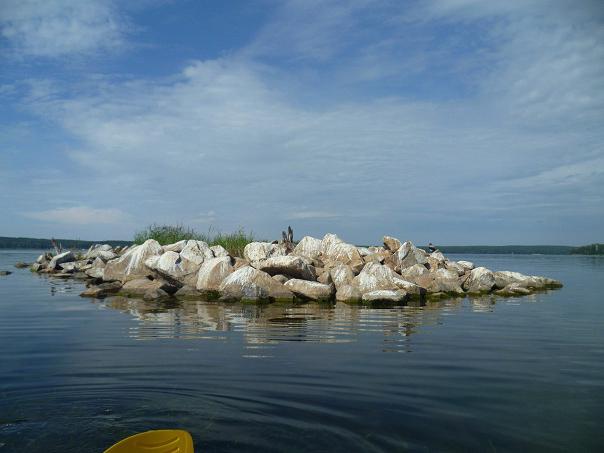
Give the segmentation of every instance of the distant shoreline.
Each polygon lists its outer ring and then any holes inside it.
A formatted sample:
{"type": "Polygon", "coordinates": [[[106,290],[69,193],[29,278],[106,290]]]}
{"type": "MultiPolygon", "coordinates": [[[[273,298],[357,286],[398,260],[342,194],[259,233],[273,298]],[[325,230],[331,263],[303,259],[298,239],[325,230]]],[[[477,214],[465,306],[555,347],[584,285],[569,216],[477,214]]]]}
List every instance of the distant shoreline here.
{"type": "MultiPolygon", "coordinates": [[[[598,255],[603,253],[593,253],[593,246],[582,246],[582,247],[558,245],[506,245],[502,246],[482,245],[472,245],[450,246],[437,246],[443,253],[458,254],[509,254],[532,255],[536,254],[541,255],[569,255],[573,254],[598,255]]],[[[51,240],[42,238],[8,237],[0,237],[0,249],[52,249],[51,240]]],[[[70,239],[56,239],[65,249],[87,249],[94,244],[108,244],[114,247],[120,247],[132,245],[133,241],[115,240],[105,240],[97,241],[70,239]]],[[[421,249],[427,250],[427,246],[420,246],[421,249]]]]}

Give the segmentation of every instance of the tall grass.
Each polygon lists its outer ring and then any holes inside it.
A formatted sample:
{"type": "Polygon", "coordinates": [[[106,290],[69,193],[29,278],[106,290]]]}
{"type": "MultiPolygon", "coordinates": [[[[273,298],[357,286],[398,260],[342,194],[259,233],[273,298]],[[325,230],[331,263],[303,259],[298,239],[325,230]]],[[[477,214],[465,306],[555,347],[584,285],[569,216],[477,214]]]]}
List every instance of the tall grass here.
{"type": "Polygon", "coordinates": [[[206,242],[209,246],[220,245],[226,249],[231,256],[242,257],[244,248],[247,244],[256,240],[251,232],[247,233],[243,228],[231,233],[215,232],[210,228],[207,233],[199,233],[193,229],[182,225],[162,225],[152,224],[142,231],[135,234],[134,241],[135,244],[141,244],[149,239],[154,239],[162,245],[171,244],[183,240],[198,240],[206,242]]]}

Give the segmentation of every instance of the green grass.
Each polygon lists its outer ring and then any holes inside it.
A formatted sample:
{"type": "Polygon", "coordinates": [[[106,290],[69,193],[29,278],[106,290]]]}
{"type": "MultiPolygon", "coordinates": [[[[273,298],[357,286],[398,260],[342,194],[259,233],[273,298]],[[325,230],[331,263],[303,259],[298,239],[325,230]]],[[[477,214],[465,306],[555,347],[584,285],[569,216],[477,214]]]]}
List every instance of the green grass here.
{"type": "Polygon", "coordinates": [[[206,242],[211,246],[216,245],[220,245],[226,249],[231,256],[242,257],[244,247],[249,243],[255,240],[253,234],[245,232],[243,228],[231,233],[214,232],[210,229],[207,233],[199,233],[193,229],[182,225],[164,225],[152,224],[142,231],[135,234],[134,241],[135,244],[141,244],[149,239],[154,239],[162,245],[171,244],[183,240],[198,240],[206,242]]]}

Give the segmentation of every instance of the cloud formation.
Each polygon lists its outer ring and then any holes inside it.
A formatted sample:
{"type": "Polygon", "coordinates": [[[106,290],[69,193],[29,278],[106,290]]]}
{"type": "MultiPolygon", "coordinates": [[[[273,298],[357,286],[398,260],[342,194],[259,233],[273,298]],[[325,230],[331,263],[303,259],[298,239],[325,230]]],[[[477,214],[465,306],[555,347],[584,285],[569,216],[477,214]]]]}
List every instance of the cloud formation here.
{"type": "Polygon", "coordinates": [[[111,208],[109,209],[97,209],[85,206],[59,208],[35,212],[26,212],[25,216],[32,219],[56,223],[84,225],[95,224],[115,224],[123,221],[128,217],[118,209],[111,208]]]}
{"type": "Polygon", "coordinates": [[[56,57],[76,54],[87,54],[102,50],[113,49],[122,45],[125,31],[125,23],[110,0],[3,0],[0,6],[0,24],[1,36],[10,42],[12,49],[17,56],[56,57]]]}
{"type": "Polygon", "coordinates": [[[283,2],[247,45],[218,59],[189,60],[169,76],[82,75],[76,82],[30,78],[22,102],[28,113],[57,125],[66,143],[59,150],[78,178],[69,182],[83,188],[76,193],[56,179],[46,189],[54,198],[84,205],[113,203],[140,223],[171,222],[210,224],[225,231],[243,225],[269,238],[291,221],[296,231],[318,235],[334,229],[348,239],[363,243],[376,242],[384,231],[422,243],[431,240],[450,243],[560,242],[575,243],[594,241],[604,218],[604,170],[601,123],[604,116],[604,41],[600,17],[585,10],[568,13],[565,3],[547,9],[542,2],[482,2],[451,0],[402,6],[386,1],[356,0],[352,2],[283,2]]]}

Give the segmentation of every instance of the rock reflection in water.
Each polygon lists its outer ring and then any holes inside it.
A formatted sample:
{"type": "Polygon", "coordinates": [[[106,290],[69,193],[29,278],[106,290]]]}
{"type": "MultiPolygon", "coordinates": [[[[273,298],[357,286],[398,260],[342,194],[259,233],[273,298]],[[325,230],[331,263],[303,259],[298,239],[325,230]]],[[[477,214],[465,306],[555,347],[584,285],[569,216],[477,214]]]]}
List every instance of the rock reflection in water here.
{"type": "Polygon", "coordinates": [[[131,337],[143,340],[162,338],[224,340],[230,335],[240,333],[248,346],[273,344],[292,341],[331,343],[355,342],[364,332],[382,333],[385,343],[391,344],[393,339],[402,340],[399,344],[404,351],[404,339],[426,327],[442,324],[445,317],[460,308],[463,299],[443,300],[416,307],[411,306],[375,308],[338,303],[334,305],[313,303],[284,305],[280,304],[259,305],[233,304],[205,301],[181,301],[157,302],[119,297],[113,297],[100,302],[102,306],[130,314],[138,322],[128,331],[131,337]]]}

